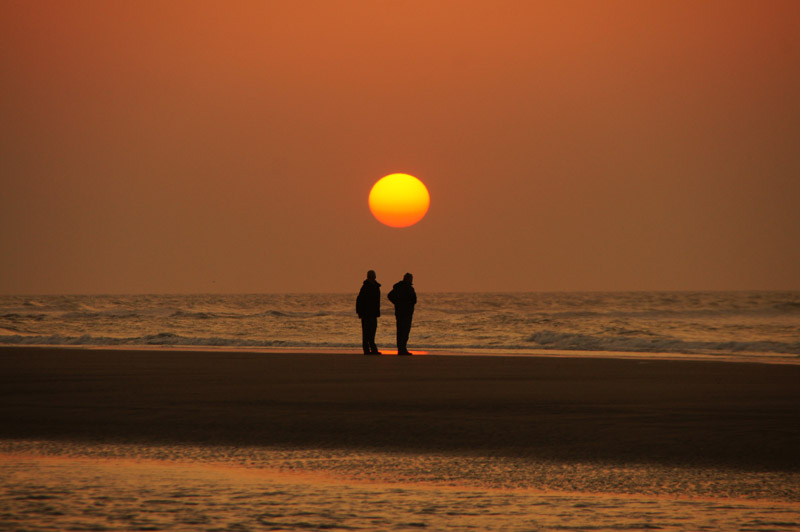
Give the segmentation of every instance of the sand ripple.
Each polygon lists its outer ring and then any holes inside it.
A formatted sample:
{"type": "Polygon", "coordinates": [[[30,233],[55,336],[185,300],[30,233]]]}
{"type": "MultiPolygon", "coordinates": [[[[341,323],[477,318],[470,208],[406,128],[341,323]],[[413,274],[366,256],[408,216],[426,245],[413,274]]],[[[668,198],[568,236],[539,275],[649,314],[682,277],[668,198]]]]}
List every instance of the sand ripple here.
{"type": "MultiPolygon", "coordinates": [[[[637,476],[647,476],[646,470],[632,467],[628,473],[598,470],[598,466],[560,466],[560,476],[581,487],[595,482],[601,492],[563,491],[541,486],[523,487],[520,478],[550,475],[556,479],[556,463],[525,471],[525,464],[492,464],[490,459],[337,454],[330,451],[281,451],[262,449],[58,445],[44,442],[2,442],[0,462],[0,530],[192,530],[217,531],[278,530],[688,530],[800,530],[800,505],[797,501],[731,498],[719,494],[740,491],[758,479],[739,479],[740,487],[723,487],[724,483],[736,482],[735,473],[705,472],[706,478],[720,490],[715,499],[698,496],[688,485],[699,473],[672,471],[677,480],[671,488],[657,493],[636,493],[637,476]],[[614,492],[621,478],[629,478],[628,492],[614,492]],[[494,486],[504,475],[508,477],[505,488],[494,486]],[[518,468],[515,481],[512,466],[518,468]]],[[[786,481],[790,486],[773,486],[775,493],[797,490],[797,479],[761,477],[762,484],[786,481]]]]}

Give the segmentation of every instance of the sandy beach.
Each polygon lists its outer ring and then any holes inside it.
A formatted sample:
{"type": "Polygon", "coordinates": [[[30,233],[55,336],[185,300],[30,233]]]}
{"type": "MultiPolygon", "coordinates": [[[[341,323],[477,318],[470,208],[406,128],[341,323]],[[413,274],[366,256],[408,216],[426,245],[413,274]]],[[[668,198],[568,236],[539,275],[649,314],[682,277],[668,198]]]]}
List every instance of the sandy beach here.
{"type": "MultiPolygon", "coordinates": [[[[669,506],[688,501],[703,505],[702,516],[717,515],[719,529],[736,529],[749,519],[767,523],[774,512],[782,513],[780,530],[800,530],[800,365],[638,359],[428,355],[416,357],[366,357],[362,355],[153,350],[89,350],[50,348],[1,348],[0,353],[0,465],[6,469],[7,517],[48,496],[30,487],[54,490],[66,498],[60,513],[69,517],[77,507],[68,484],[85,477],[112,487],[156,474],[167,491],[209,482],[222,465],[226,476],[217,482],[235,491],[244,472],[259,473],[260,482],[306,486],[292,496],[297,504],[319,507],[320,501],[302,491],[339,482],[380,499],[398,488],[414,500],[432,498],[447,507],[468,491],[490,508],[492,499],[514,500],[515,510],[498,522],[508,529],[559,529],[564,508],[615,508],[619,515],[640,516],[632,521],[610,519],[608,527],[654,522],[621,507],[652,504],[661,508],[660,527],[668,529],[669,506]],[[534,526],[523,507],[533,510],[542,497],[566,497],[549,518],[534,526]]],[[[433,530],[451,528],[445,511],[439,521],[428,515],[409,520],[399,512],[385,529],[414,529],[413,522],[433,530]]],[[[569,525],[579,527],[601,514],[596,509],[569,525]]],[[[7,520],[40,531],[30,521],[7,520]]],[[[268,528],[251,517],[250,529],[268,528]]]]}
{"type": "Polygon", "coordinates": [[[714,465],[750,470],[800,470],[800,366],[726,363],[565,358],[424,356],[407,358],[354,355],[211,352],[0,348],[0,375],[4,397],[0,409],[0,438],[31,439],[274,446],[427,452],[459,452],[576,461],[599,461],[613,463],[650,462],[673,465],[714,465]]]}

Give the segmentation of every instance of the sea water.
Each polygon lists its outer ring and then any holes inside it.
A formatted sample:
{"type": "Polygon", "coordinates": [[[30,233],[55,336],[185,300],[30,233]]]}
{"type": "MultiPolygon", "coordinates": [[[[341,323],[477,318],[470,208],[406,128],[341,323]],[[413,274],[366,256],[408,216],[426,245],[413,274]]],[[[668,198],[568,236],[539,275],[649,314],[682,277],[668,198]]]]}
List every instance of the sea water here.
{"type": "MultiPolygon", "coordinates": [[[[800,292],[636,292],[614,293],[427,293],[420,289],[409,345],[412,350],[490,353],[595,352],[704,355],[762,359],[766,356],[800,360],[800,292]]],[[[360,323],[355,312],[355,293],[345,294],[204,295],[58,296],[0,296],[0,345],[145,346],[176,346],[245,348],[352,349],[360,352],[360,323]]],[[[395,328],[391,302],[383,301],[377,337],[379,348],[393,348],[395,328]]]]}

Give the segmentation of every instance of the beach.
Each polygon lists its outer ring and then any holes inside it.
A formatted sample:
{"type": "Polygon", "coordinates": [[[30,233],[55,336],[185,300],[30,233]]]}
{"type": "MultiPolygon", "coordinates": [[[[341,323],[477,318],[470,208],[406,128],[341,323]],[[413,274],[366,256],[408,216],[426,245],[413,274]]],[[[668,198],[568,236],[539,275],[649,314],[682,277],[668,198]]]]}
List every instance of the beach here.
{"type": "MultiPolygon", "coordinates": [[[[486,509],[502,499],[516,508],[497,522],[512,530],[559,528],[566,510],[578,504],[585,510],[570,526],[583,527],[611,507],[621,515],[607,525],[659,523],[661,529],[694,523],[711,515],[734,530],[749,519],[767,523],[777,511],[781,525],[754,529],[800,530],[800,365],[648,358],[425,355],[413,357],[369,357],[358,354],[202,351],[159,349],[134,350],[0,347],[0,464],[13,474],[6,475],[6,522],[38,531],[50,526],[16,516],[26,501],[42,503],[31,486],[55,490],[69,501],[67,484],[84,475],[118,487],[119,482],[166,483],[166,491],[208,483],[208,475],[225,476],[217,484],[254,492],[247,496],[271,500],[259,486],[278,483],[296,504],[319,508],[332,500],[303,490],[329,490],[340,495],[342,485],[380,499],[398,488],[413,500],[440,500],[443,509],[471,494],[486,509]],[[651,519],[619,508],[655,504],[664,513],[651,519]],[[545,516],[547,505],[555,505],[551,516],[532,525],[536,511],[545,516]],[[668,519],[675,504],[682,504],[682,519],[668,519]],[[691,512],[691,504],[701,504],[703,511],[691,512]]],[[[449,528],[447,512],[402,517],[396,511],[388,522],[374,528],[449,528]]],[[[209,525],[162,521],[162,529],[213,529],[209,525]]],[[[370,529],[359,509],[339,525],[370,529]]],[[[300,529],[304,526],[265,525],[251,516],[250,529],[300,529]]],[[[101,519],[108,530],[124,526],[106,516],[101,519]]]]}

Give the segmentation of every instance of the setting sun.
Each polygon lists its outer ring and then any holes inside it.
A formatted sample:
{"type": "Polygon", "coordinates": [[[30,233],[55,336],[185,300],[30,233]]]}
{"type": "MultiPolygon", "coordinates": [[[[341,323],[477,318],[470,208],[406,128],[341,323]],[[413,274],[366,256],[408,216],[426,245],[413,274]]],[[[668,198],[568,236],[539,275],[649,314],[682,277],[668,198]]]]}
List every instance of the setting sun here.
{"type": "Polygon", "coordinates": [[[396,173],[385,176],[375,183],[370,192],[368,201],[370,210],[377,220],[386,225],[397,228],[410,226],[420,221],[427,213],[430,203],[430,197],[427,189],[423,183],[417,178],[408,174],[396,173]]]}

